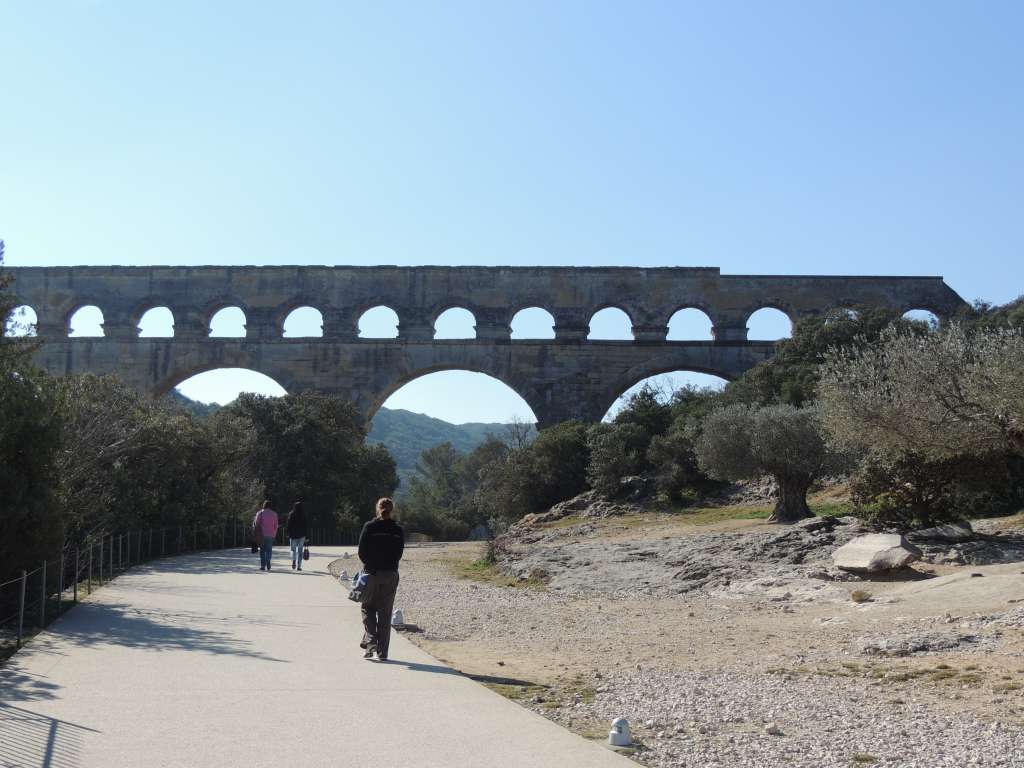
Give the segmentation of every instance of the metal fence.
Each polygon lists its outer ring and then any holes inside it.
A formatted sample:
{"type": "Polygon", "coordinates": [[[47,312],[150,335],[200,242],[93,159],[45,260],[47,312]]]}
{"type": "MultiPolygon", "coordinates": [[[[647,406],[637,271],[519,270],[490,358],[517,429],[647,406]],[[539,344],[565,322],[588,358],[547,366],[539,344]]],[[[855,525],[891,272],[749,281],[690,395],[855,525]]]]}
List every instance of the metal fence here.
{"type": "MultiPolygon", "coordinates": [[[[100,537],[77,547],[66,546],[57,558],[44,561],[36,568],[0,584],[0,660],[19,649],[26,639],[47,626],[79,601],[80,596],[88,595],[131,567],[152,560],[193,552],[251,546],[250,526],[232,521],[223,526],[160,528],[100,537]]],[[[310,546],[351,546],[357,542],[358,530],[316,528],[309,533],[310,546]]],[[[275,543],[283,544],[288,542],[287,530],[281,526],[275,543]]]]}

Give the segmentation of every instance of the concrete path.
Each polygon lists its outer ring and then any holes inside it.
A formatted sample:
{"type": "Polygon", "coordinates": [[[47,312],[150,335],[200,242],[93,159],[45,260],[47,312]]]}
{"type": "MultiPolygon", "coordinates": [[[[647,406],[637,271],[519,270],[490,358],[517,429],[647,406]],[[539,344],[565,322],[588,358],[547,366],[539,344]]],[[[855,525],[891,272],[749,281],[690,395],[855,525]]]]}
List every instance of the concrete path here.
{"type": "Polygon", "coordinates": [[[275,570],[261,574],[256,556],[236,550],[170,559],[133,569],[61,618],[0,669],[0,765],[4,768],[196,768],[224,766],[318,768],[322,766],[446,768],[461,766],[591,768],[635,768],[635,763],[574,735],[451,670],[395,634],[388,664],[364,661],[357,646],[361,631],[358,609],[326,572],[326,565],[344,550],[318,550],[303,573],[291,572],[283,549],[277,548],[275,570]]]}

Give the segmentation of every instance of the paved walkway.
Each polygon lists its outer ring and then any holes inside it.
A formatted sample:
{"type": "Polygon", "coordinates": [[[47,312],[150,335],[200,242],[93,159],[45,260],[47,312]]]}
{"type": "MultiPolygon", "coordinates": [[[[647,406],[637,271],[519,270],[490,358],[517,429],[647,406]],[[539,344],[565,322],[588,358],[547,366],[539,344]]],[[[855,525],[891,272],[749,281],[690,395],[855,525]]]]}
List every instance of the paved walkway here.
{"type": "Polygon", "coordinates": [[[364,662],[357,645],[361,630],[358,609],[326,573],[326,565],[343,550],[317,550],[304,573],[291,572],[283,549],[277,548],[275,570],[259,573],[257,557],[239,549],[171,559],[132,569],[60,619],[0,669],[0,765],[4,768],[194,768],[235,766],[401,768],[451,768],[459,766],[590,768],[635,768],[635,763],[574,735],[454,672],[394,634],[389,663],[364,662]]]}

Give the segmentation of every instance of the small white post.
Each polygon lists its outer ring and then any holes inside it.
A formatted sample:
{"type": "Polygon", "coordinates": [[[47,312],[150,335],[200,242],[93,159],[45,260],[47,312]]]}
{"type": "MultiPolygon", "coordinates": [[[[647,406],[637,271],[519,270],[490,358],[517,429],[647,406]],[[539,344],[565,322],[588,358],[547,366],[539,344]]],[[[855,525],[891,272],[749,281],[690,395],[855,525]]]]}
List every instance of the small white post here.
{"type": "Polygon", "coordinates": [[[616,718],[612,723],[612,727],[609,733],[608,742],[610,746],[617,747],[628,747],[632,744],[629,723],[625,718],[616,718]]]}

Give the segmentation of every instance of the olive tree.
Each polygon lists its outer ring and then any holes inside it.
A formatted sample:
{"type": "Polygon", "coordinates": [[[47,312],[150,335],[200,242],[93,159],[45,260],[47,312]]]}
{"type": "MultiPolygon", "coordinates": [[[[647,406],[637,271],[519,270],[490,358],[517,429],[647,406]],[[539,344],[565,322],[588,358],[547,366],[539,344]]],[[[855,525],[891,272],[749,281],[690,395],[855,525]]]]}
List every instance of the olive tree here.
{"type": "Polygon", "coordinates": [[[792,522],[812,515],[806,500],[807,492],[815,479],[840,468],[844,459],[829,448],[824,438],[816,407],[798,408],[790,405],[754,406],[739,404],[712,411],[706,418],[695,444],[698,461],[702,469],[715,479],[728,480],[751,479],[767,475],[773,477],[777,485],[777,501],[770,520],[774,522],[792,522]]]}
{"type": "Polygon", "coordinates": [[[972,333],[959,324],[921,337],[893,329],[883,333],[876,345],[830,352],[823,363],[819,388],[825,424],[839,445],[861,451],[892,456],[916,454],[933,461],[1010,452],[1024,456],[1024,335],[1018,330],[984,330],[972,333]]]}

